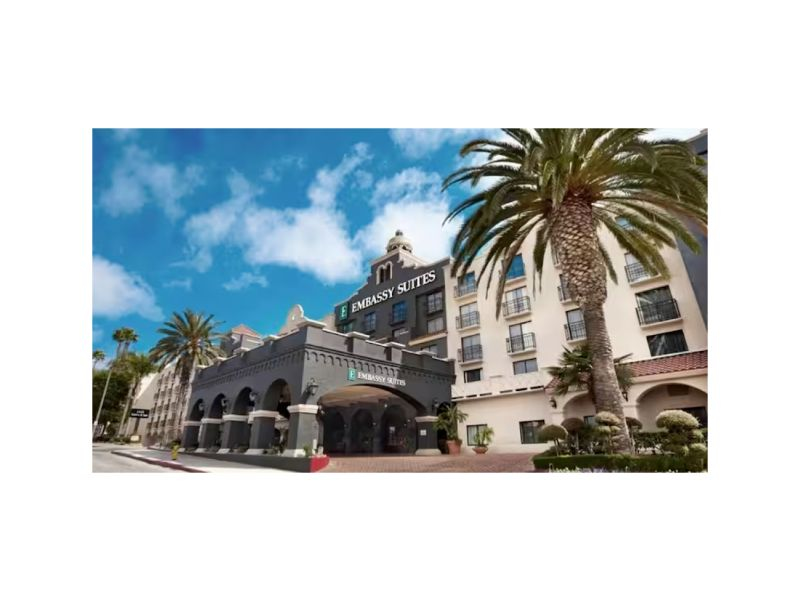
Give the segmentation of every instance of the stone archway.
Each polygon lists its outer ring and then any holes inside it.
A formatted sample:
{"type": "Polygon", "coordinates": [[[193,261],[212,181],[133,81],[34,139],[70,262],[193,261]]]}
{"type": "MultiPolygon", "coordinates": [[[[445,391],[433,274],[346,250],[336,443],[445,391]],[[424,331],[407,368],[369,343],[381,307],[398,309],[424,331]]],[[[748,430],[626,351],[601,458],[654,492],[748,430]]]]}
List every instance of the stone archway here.
{"type": "Polygon", "coordinates": [[[205,451],[210,451],[214,448],[220,448],[221,444],[223,416],[228,400],[224,394],[218,394],[211,404],[201,422],[199,447],[205,451]]]}
{"type": "Polygon", "coordinates": [[[588,425],[594,425],[594,416],[596,413],[596,409],[588,394],[583,393],[575,396],[568,401],[564,406],[563,411],[563,420],[570,418],[575,418],[579,419],[588,425]]]}
{"type": "Polygon", "coordinates": [[[657,430],[655,423],[658,414],[664,410],[675,409],[683,410],[692,414],[700,421],[702,427],[707,427],[707,392],[687,383],[672,383],[659,383],[647,389],[639,395],[637,402],[637,412],[643,431],[653,431],[657,430]]]}
{"type": "Polygon", "coordinates": [[[340,411],[336,409],[326,409],[322,417],[324,429],[323,434],[323,445],[324,451],[328,454],[344,454],[347,450],[347,429],[345,419],[340,411]]]}
{"type": "Polygon", "coordinates": [[[350,452],[355,453],[372,453],[376,433],[375,428],[375,424],[372,414],[369,410],[361,408],[357,410],[353,415],[350,426],[350,452]]]}
{"type": "Polygon", "coordinates": [[[250,426],[248,416],[255,406],[255,395],[250,387],[244,387],[237,395],[228,414],[223,415],[223,420],[220,452],[228,452],[248,449],[251,435],[250,426]]]}
{"type": "Polygon", "coordinates": [[[410,425],[411,421],[403,410],[399,405],[392,405],[387,408],[381,418],[379,434],[380,432],[381,452],[388,453],[408,453],[412,442],[410,425]]]}

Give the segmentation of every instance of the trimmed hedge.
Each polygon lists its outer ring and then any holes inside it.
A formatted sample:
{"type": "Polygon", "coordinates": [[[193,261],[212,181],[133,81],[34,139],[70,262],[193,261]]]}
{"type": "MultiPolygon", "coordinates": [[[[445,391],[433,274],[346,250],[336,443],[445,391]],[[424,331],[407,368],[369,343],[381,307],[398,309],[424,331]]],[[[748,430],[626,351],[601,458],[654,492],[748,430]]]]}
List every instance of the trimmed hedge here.
{"type": "Polygon", "coordinates": [[[548,456],[536,455],[531,460],[537,470],[588,469],[594,469],[612,472],[664,472],[668,471],[687,472],[698,472],[707,470],[706,461],[702,458],[695,456],[654,455],[583,455],[561,456],[548,456]]]}

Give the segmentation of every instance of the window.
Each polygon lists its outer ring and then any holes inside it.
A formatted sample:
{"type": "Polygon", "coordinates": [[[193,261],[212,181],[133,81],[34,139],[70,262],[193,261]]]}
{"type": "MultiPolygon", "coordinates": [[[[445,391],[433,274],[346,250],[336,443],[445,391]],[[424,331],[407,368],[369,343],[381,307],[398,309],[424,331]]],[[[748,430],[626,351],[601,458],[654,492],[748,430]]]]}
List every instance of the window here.
{"type": "Polygon", "coordinates": [[[480,335],[476,334],[462,338],[461,343],[461,361],[476,360],[482,358],[482,347],[480,341],[480,335]]]}
{"type": "Polygon", "coordinates": [[[458,278],[457,292],[456,296],[460,296],[475,292],[477,288],[476,285],[475,274],[474,272],[470,272],[458,278]]]}
{"type": "Polygon", "coordinates": [[[628,230],[632,229],[633,227],[630,222],[626,218],[622,217],[617,217],[616,221],[617,225],[622,228],[628,230]]]}
{"type": "Polygon", "coordinates": [[[707,407],[700,407],[679,408],[675,410],[682,410],[692,415],[699,421],[701,428],[708,428],[707,413],[707,407]]]}
{"type": "Polygon", "coordinates": [[[475,439],[478,432],[486,429],[487,425],[485,424],[478,425],[467,425],[467,442],[468,446],[472,446],[476,445],[475,439]]]}
{"type": "Polygon", "coordinates": [[[509,337],[507,341],[507,352],[517,352],[525,350],[531,350],[535,348],[535,339],[531,329],[531,321],[529,321],[509,326],[509,337]]]}
{"type": "Polygon", "coordinates": [[[506,275],[506,279],[512,279],[524,276],[525,273],[524,268],[524,264],[521,255],[516,255],[509,266],[506,275]]]}
{"type": "Polygon", "coordinates": [[[364,316],[364,322],[363,320],[364,326],[363,331],[366,333],[374,332],[376,328],[376,312],[370,312],[364,316]]]}
{"type": "Polygon", "coordinates": [[[443,300],[443,292],[440,290],[435,292],[428,294],[426,298],[427,313],[429,314],[441,311],[444,307],[443,300]]]}
{"type": "Polygon", "coordinates": [[[563,274],[559,274],[560,285],[559,288],[559,297],[562,302],[567,301],[571,299],[571,295],[569,290],[568,281],[563,274]]]}
{"type": "Polygon", "coordinates": [[[337,327],[337,331],[341,333],[346,333],[350,332],[354,330],[355,321],[350,321],[350,322],[338,325],[337,327]]]}
{"type": "Polygon", "coordinates": [[[478,368],[479,369],[465,370],[464,373],[464,379],[465,383],[480,381],[482,377],[482,369],[478,368]]]}
{"type": "Polygon", "coordinates": [[[665,333],[647,336],[647,340],[651,356],[657,356],[682,352],[686,352],[688,349],[684,335],[682,330],[679,330],[665,333]]]}
{"type": "Polygon", "coordinates": [[[513,362],[513,370],[515,375],[529,373],[538,371],[538,366],[537,359],[526,359],[528,360],[517,361],[513,362]]]}
{"type": "Polygon", "coordinates": [[[595,416],[593,415],[588,415],[590,416],[585,416],[584,415],[583,420],[586,426],[590,427],[594,427],[596,424],[595,416]]]}
{"type": "Polygon", "coordinates": [[[519,422],[521,443],[526,444],[539,443],[538,438],[539,431],[544,425],[544,420],[536,420],[532,421],[519,422]]]}
{"type": "Polygon", "coordinates": [[[400,323],[406,320],[406,301],[401,301],[392,305],[392,324],[400,323]]]}
{"type": "Polygon", "coordinates": [[[567,339],[572,340],[586,338],[586,329],[581,309],[575,309],[573,310],[566,311],[567,325],[565,326],[567,331],[567,339]]]}
{"type": "Polygon", "coordinates": [[[636,294],[637,304],[637,314],[639,318],[640,324],[646,324],[659,322],[678,318],[680,315],[678,311],[677,304],[671,295],[669,286],[664,286],[636,294]]]}
{"type": "Polygon", "coordinates": [[[627,278],[630,283],[650,278],[651,275],[638,260],[631,253],[625,253],[625,269],[627,278]]]}
{"type": "Polygon", "coordinates": [[[431,345],[425,346],[420,348],[420,351],[425,351],[429,352],[438,356],[438,347],[435,343],[431,345]]]}
{"type": "Polygon", "coordinates": [[[387,281],[391,280],[392,276],[392,263],[387,263],[377,268],[377,285],[387,281]]]}
{"type": "Polygon", "coordinates": [[[526,287],[521,287],[507,291],[504,295],[503,312],[505,316],[512,315],[531,310],[530,309],[530,300],[526,293],[526,287]]]}
{"type": "Polygon", "coordinates": [[[679,384],[667,384],[666,388],[668,396],[683,396],[688,395],[689,391],[689,387],[687,385],[679,384]]]}
{"type": "Polygon", "coordinates": [[[427,333],[431,334],[439,332],[444,331],[445,328],[444,317],[441,316],[427,321],[427,333]]]}
{"type": "Polygon", "coordinates": [[[479,324],[479,316],[477,303],[471,303],[466,305],[460,306],[459,310],[458,327],[463,328],[473,326],[479,324]]]}

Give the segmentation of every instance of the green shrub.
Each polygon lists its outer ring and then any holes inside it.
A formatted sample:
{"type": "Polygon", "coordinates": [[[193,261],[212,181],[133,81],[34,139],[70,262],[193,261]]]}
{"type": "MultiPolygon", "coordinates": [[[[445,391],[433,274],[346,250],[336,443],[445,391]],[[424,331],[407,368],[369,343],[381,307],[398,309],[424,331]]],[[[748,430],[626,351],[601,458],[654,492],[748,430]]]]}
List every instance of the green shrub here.
{"type": "Polygon", "coordinates": [[[555,447],[557,455],[560,454],[560,441],[567,439],[567,430],[562,426],[555,424],[550,424],[541,428],[539,432],[539,440],[543,442],[547,442],[551,441],[555,442],[555,447]]]}
{"type": "Polygon", "coordinates": [[[568,418],[563,421],[561,425],[569,434],[573,434],[578,433],[586,426],[583,420],[576,418],[568,418]]]}
{"type": "Polygon", "coordinates": [[[606,411],[602,411],[596,414],[595,419],[596,423],[602,426],[617,427],[621,426],[621,420],[617,416],[610,412],[606,411]]]}
{"type": "Polygon", "coordinates": [[[540,454],[532,458],[532,462],[537,470],[594,470],[612,472],[698,472],[706,470],[705,460],[692,456],[686,457],[670,455],[602,455],[554,456],[545,456],[540,454]]]}
{"type": "Polygon", "coordinates": [[[696,429],[700,427],[698,420],[693,415],[681,410],[665,410],[658,414],[656,421],[656,426],[669,431],[682,431],[696,429]]]}

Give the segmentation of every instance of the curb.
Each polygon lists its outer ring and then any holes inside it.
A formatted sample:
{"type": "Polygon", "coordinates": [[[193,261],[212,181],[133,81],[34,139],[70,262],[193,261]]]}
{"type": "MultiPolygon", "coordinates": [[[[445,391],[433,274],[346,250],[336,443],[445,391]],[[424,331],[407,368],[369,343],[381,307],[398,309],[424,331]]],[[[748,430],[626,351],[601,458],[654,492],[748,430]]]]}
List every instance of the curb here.
{"type": "Polygon", "coordinates": [[[176,462],[150,458],[128,453],[123,451],[117,451],[115,450],[110,453],[155,465],[185,472],[200,473],[205,473],[206,471],[184,465],[176,462]]]}

